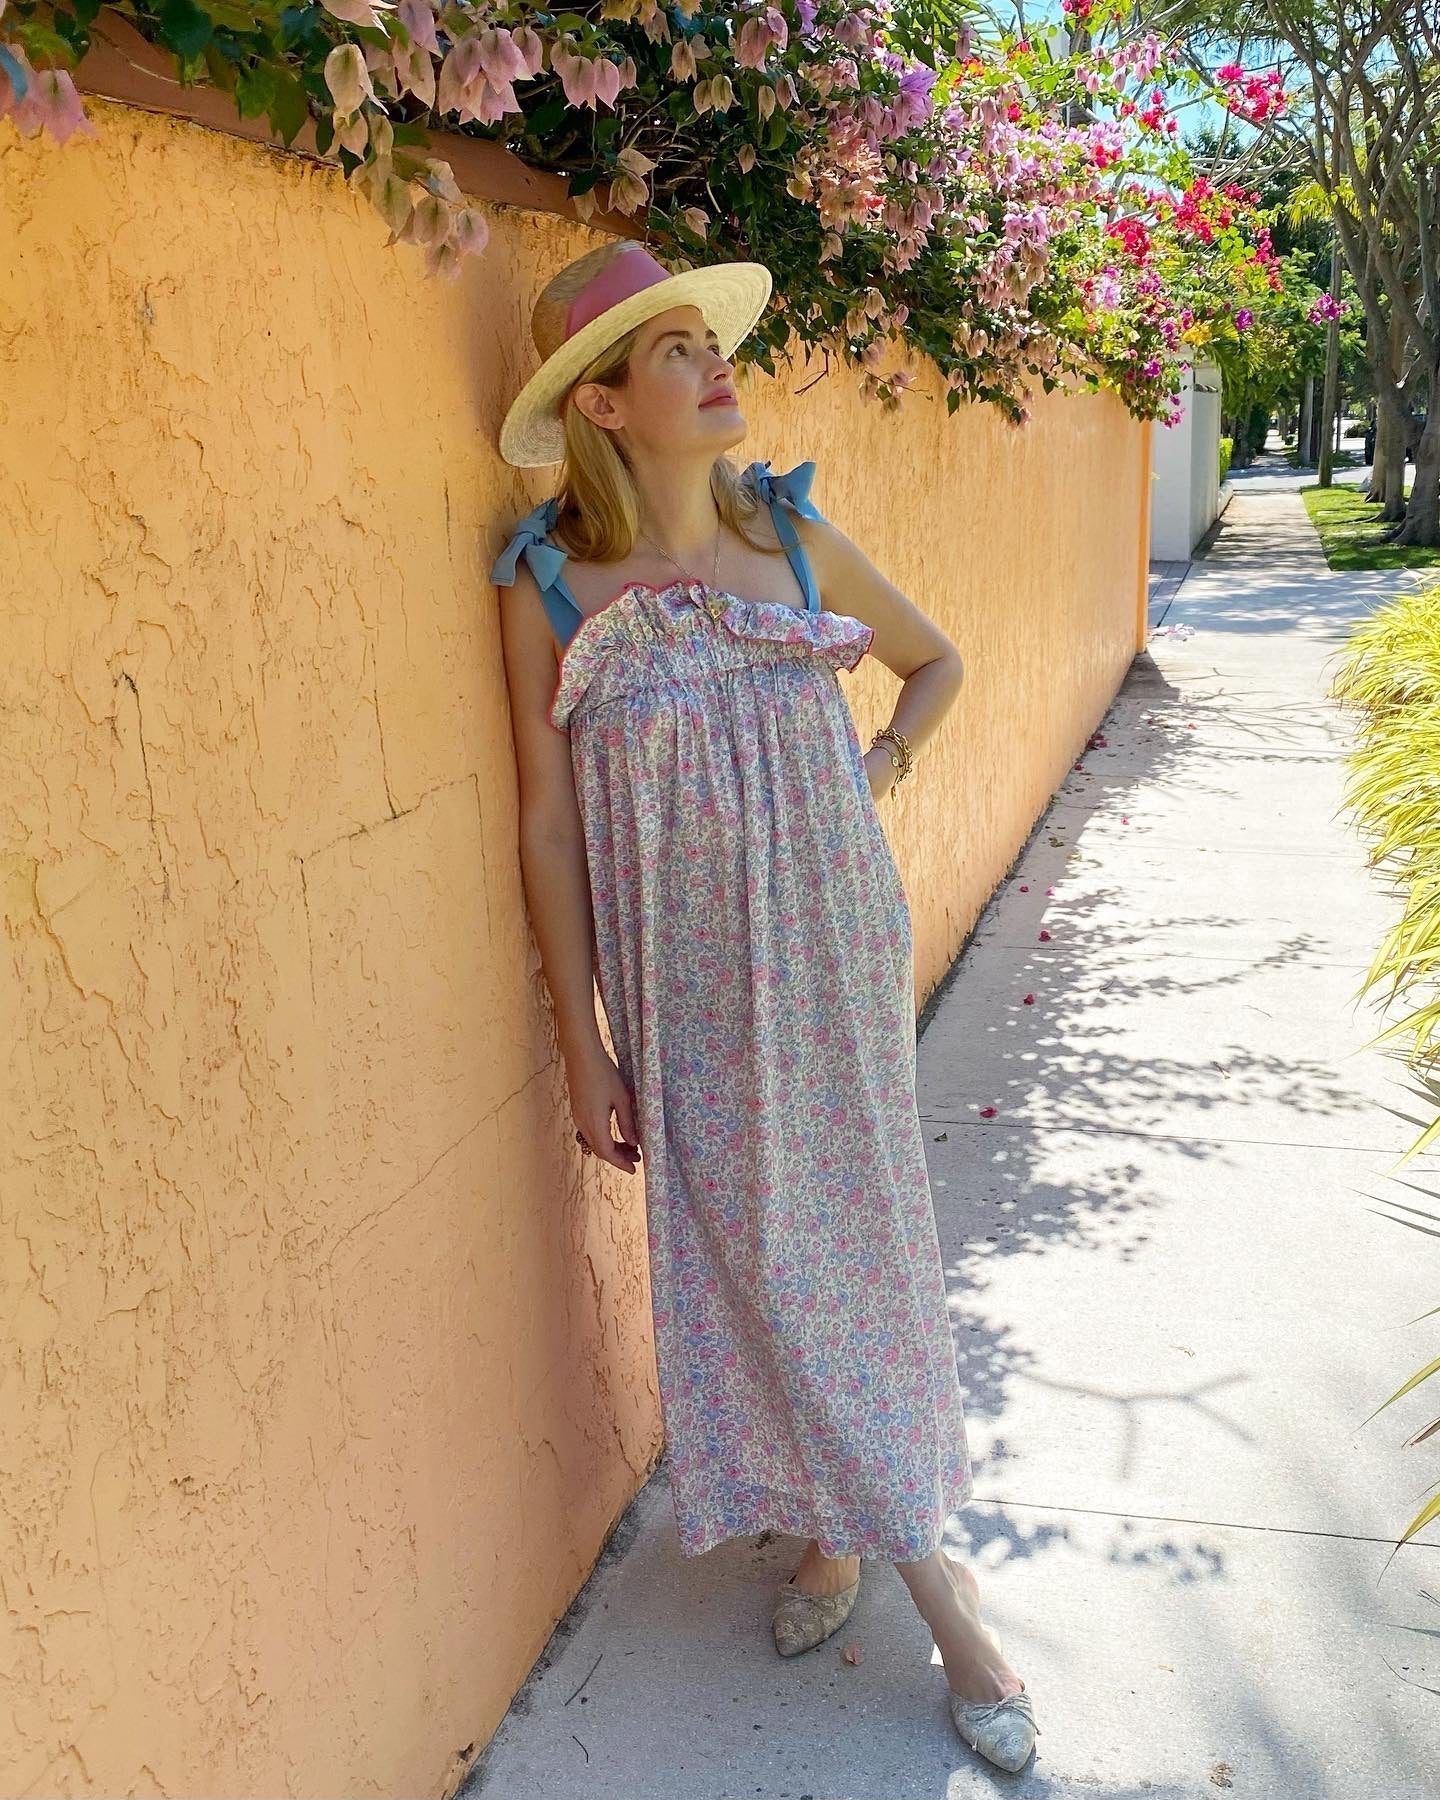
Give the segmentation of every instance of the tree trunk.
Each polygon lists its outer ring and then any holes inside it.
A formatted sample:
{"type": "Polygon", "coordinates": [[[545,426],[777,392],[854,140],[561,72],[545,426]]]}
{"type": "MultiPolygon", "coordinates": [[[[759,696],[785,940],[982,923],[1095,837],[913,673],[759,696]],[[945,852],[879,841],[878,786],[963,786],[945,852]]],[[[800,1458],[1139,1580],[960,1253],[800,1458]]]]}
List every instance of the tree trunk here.
{"type": "Polygon", "coordinates": [[[1393,541],[1399,544],[1440,547],[1440,407],[1436,403],[1440,396],[1440,349],[1429,371],[1429,398],[1426,427],[1417,446],[1415,469],[1411,497],[1405,509],[1404,522],[1393,541]]]}
{"type": "Polygon", "coordinates": [[[1397,406],[1383,398],[1377,399],[1377,429],[1375,467],[1369,498],[1379,503],[1381,508],[1380,519],[1393,523],[1404,517],[1404,440],[1403,417],[1397,406]]]}
{"type": "Polygon", "coordinates": [[[1387,357],[1376,353],[1380,347],[1377,342],[1369,358],[1376,399],[1376,452],[1371,484],[1367,498],[1380,504],[1382,521],[1395,523],[1405,515],[1404,484],[1406,421],[1398,384],[1405,345],[1399,307],[1390,305],[1387,357]]]}
{"type": "MultiPolygon", "coordinates": [[[[1336,416],[1339,398],[1339,324],[1337,318],[1331,318],[1328,329],[1323,401],[1321,412],[1324,423],[1324,434],[1321,444],[1317,485],[1325,489],[1333,484],[1333,452],[1336,416]]],[[[1337,231],[1332,238],[1330,293],[1332,299],[1339,300],[1343,267],[1337,231]]]]}
{"type": "Polygon", "coordinates": [[[1313,466],[1313,451],[1314,375],[1307,375],[1304,379],[1301,399],[1297,440],[1297,461],[1302,466],[1313,466]]]}
{"type": "Polygon", "coordinates": [[[1377,402],[1377,465],[1380,461],[1382,440],[1384,448],[1384,462],[1377,470],[1380,480],[1376,496],[1381,506],[1381,519],[1392,524],[1405,517],[1404,479],[1405,467],[1405,414],[1392,389],[1388,386],[1377,402]]]}

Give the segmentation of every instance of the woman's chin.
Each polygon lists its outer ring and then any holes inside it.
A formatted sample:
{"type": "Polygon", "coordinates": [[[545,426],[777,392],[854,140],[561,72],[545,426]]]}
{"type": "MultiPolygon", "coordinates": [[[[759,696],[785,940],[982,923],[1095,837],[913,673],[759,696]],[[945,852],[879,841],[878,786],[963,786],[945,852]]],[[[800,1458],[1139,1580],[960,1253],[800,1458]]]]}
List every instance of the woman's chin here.
{"type": "Polygon", "coordinates": [[[722,438],[729,443],[737,442],[747,434],[748,426],[739,405],[720,405],[698,408],[698,413],[705,423],[707,439],[722,438]]]}

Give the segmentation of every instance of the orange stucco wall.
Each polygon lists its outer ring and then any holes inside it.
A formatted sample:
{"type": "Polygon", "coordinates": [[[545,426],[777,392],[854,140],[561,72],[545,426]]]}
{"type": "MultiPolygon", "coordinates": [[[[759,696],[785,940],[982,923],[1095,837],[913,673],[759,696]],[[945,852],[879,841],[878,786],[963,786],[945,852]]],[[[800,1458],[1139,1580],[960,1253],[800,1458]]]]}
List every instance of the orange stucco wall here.
{"type": "MultiPolygon", "coordinates": [[[[0,1769],[14,1794],[440,1795],[459,1783],[658,1451],[639,1185],[580,1162],[517,867],[515,786],[490,559],[514,517],[548,488],[498,463],[492,436],[524,362],[521,324],[540,279],[595,238],[571,220],[496,208],[492,247],[454,286],[431,281],[337,173],[167,117],[91,99],[101,136],[59,148],[0,129],[0,717],[0,1014],[0,1308],[4,1317],[0,1769]]],[[[888,815],[917,920],[917,1002],[932,986],[1115,689],[1133,655],[1144,437],[1111,397],[1043,398],[1026,432],[916,396],[896,415],[858,401],[851,374],[744,379],[750,455],[819,462],[814,497],[955,637],[970,665],[964,696],[888,815]]],[[[864,732],[887,717],[895,682],[874,664],[848,687],[864,732]]]]}

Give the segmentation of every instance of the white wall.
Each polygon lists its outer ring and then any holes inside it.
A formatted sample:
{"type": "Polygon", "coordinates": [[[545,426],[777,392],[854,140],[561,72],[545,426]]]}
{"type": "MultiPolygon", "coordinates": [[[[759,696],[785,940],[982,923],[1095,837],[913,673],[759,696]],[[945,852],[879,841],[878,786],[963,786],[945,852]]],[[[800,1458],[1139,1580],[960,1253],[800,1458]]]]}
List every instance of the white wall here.
{"type": "Polygon", "coordinates": [[[1151,560],[1187,560],[1217,515],[1219,502],[1220,372],[1213,364],[1201,363],[1185,373],[1180,421],[1172,428],[1152,427],[1152,475],[1151,560]]]}

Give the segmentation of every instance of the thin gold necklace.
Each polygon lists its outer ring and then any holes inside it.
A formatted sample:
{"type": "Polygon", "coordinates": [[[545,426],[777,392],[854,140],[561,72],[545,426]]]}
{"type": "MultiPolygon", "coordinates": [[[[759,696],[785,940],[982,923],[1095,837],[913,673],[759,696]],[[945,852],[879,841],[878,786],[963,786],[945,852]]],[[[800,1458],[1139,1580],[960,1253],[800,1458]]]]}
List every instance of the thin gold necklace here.
{"type": "MultiPolygon", "coordinates": [[[[638,534],[643,541],[650,543],[657,552],[674,566],[688,579],[694,581],[695,577],[678,562],[646,533],[642,531],[638,534]]],[[[723,524],[723,520],[717,516],[717,527],[712,575],[710,586],[718,592],[718,570],[723,524]]]]}

